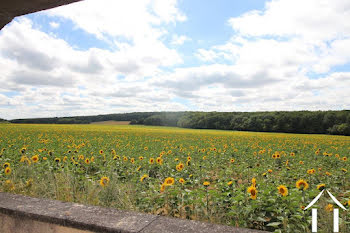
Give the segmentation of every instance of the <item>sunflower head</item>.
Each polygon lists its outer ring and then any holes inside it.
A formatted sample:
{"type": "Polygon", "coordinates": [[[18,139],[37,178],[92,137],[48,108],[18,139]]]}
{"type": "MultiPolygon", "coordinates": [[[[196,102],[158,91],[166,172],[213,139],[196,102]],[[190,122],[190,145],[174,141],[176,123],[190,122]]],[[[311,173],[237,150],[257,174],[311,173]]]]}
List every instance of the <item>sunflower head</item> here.
{"type": "Polygon", "coordinates": [[[203,183],[204,186],[209,186],[210,184],[210,182],[206,181],[204,182],[203,183]]]}
{"type": "Polygon", "coordinates": [[[332,204],[328,204],[325,208],[326,211],[328,212],[332,212],[334,207],[332,204]]]}
{"type": "Polygon", "coordinates": [[[322,183],[322,184],[317,185],[317,189],[320,191],[324,190],[325,188],[325,184],[322,183]]]}
{"type": "Polygon", "coordinates": [[[252,178],[251,182],[252,184],[252,186],[256,187],[256,178],[252,178]]]}
{"type": "Polygon", "coordinates": [[[257,198],[257,194],[258,192],[256,188],[257,187],[251,186],[247,189],[247,192],[251,195],[251,199],[255,200],[257,198]]]}
{"type": "Polygon", "coordinates": [[[283,196],[287,196],[288,194],[288,190],[286,186],[282,185],[281,185],[277,187],[278,191],[279,194],[283,196]]]}
{"type": "Polygon", "coordinates": [[[174,184],[175,180],[173,179],[175,178],[169,177],[165,179],[164,183],[166,186],[170,186],[174,184]]]}
{"type": "Polygon", "coordinates": [[[31,156],[33,157],[31,158],[34,163],[36,163],[40,160],[39,159],[38,155],[33,155],[35,156],[31,156]]]}
{"type": "Polygon", "coordinates": [[[161,185],[160,192],[164,192],[164,191],[166,187],[166,185],[164,183],[161,185]]]}
{"type": "Polygon", "coordinates": [[[6,167],[5,170],[5,175],[7,175],[7,176],[11,174],[12,171],[10,167],[6,167]]]}
{"type": "Polygon", "coordinates": [[[308,184],[305,180],[301,179],[297,181],[296,184],[296,188],[301,189],[299,190],[304,190],[308,189],[309,185],[308,184]]]}
{"type": "Polygon", "coordinates": [[[176,170],[179,171],[180,171],[184,168],[184,164],[182,163],[180,163],[176,166],[176,170]]]}
{"type": "Polygon", "coordinates": [[[186,181],[182,178],[180,178],[179,181],[179,183],[184,184],[185,182],[186,181]]]}
{"type": "Polygon", "coordinates": [[[101,178],[100,183],[101,186],[104,187],[108,186],[110,179],[107,177],[105,176],[101,178]]]}

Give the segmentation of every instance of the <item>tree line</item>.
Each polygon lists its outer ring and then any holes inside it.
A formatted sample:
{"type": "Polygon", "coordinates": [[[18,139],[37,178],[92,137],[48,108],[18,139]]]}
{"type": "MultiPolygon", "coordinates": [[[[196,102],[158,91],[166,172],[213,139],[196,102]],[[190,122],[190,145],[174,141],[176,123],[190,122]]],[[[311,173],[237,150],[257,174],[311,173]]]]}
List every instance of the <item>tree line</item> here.
{"type": "Polygon", "coordinates": [[[92,122],[107,121],[113,120],[116,121],[129,121],[133,124],[164,126],[172,126],[185,128],[204,129],[216,129],[246,131],[275,132],[319,134],[350,135],[350,110],[344,110],[342,111],[285,111],[263,112],[142,112],[88,116],[42,118],[22,119],[10,120],[11,123],[26,123],[49,124],[88,124],[92,122]]]}

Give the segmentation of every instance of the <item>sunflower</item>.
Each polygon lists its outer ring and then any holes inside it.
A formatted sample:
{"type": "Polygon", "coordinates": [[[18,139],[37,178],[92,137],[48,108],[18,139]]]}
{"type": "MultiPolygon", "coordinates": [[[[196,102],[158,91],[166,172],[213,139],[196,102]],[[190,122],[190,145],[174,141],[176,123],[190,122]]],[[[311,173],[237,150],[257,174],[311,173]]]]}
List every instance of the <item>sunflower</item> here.
{"type": "Polygon", "coordinates": [[[292,156],[295,156],[295,154],[296,153],[292,152],[291,151],[290,156],[294,157],[292,156]]]}
{"type": "Polygon", "coordinates": [[[188,166],[192,165],[191,164],[191,161],[187,161],[186,164],[188,166]]]}
{"type": "Polygon", "coordinates": [[[78,159],[80,160],[84,160],[84,155],[79,155],[78,159]]]}
{"type": "Polygon", "coordinates": [[[230,160],[230,163],[234,163],[235,161],[234,157],[233,159],[232,157],[230,160]]]}
{"type": "Polygon", "coordinates": [[[105,176],[101,178],[100,183],[101,186],[104,187],[108,185],[110,180],[108,177],[105,176]]]}
{"type": "Polygon", "coordinates": [[[189,155],[187,158],[187,161],[191,161],[191,157],[189,155]]]}
{"type": "Polygon", "coordinates": [[[282,185],[281,184],[278,188],[277,186],[278,192],[278,193],[282,195],[283,196],[287,196],[288,194],[288,190],[286,186],[282,185]]]}
{"type": "Polygon", "coordinates": [[[185,182],[186,181],[182,178],[180,178],[179,181],[179,183],[184,184],[185,182]]]}
{"type": "Polygon", "coordinates": [[[142,181],[143,183],[144,179],[148,178],[148,175],[146,174],[144,175],[140,178],[141,183],[142,181]]]}
{"type": "Polygon", "coordinates": [[[329,176],[333,175],[329,172],[324,173],[328,176],[329,176]]]}
{"type": "Polygon", "coordinates": [[[347,157],[343,157],[342,159],[343,161],[347,161],[347,157]]]}
{"type": "Polygon", "coordinates": [[[139,156],[139,160],[143,161],[142,160],[145,158],[143,156],[139,156]]]}
{"type": "Polygon", "coordinates": [[[204,182],[203,183],[204,186],[209,186],[210,184],[210,182],[206,181],[204,182]]]}
{"type": "Polygon", "coordinates": [[[6,167],[5,170],[5,175],[10,175],[12,171],[10,167],[6,167]]]}
{"type": "Polygon", "coordinates": [[[342,170],[345,174],[347,171],[347,169],[343,168],[342,169],[342,170]]]}
{"type": "Polygon", "coordinates": [[[40,160],[39,159],[38,155],[33,155],[35,156],[31,156],[33,157],[31,158],[34,163],[36,163],[40,160]]]}
{"type": "Polygon", "coordinates": [[[272,169],[268,169],[268,173],[272,173],[272,169]]]}
{"type": "Polygon", "coordinates": [[[307,169],[307,174],[314,174],[315,173],[315,169],[309,169],[308,171],[307,169]]]}
{"type": "Polygon", "coordinates": [[[92,161],[90,162],[94,162],[94,158],[95,159],[93,155],[90,160],[92,161]]]}
{"type": "Polygon", "coordinates": [[[150,164],[153,164],[154,162],[154,158],[150,158],[149,161],[150,164]]]}
{"type": "Polygon", "coordinates": [[[115,155],[113,156],[113,160],[118,160],[119,158],[119,156],[115,155]]]}
{"type": "Polygon", "coordinates": [[[33,178],[32,180],[31,178],[27,180],[26,183],[26,187],[28,187],[32,186],[33,182],[33,178]]]}
{"type": "Polygon", "coordinates": [[[3,168],[7,169],[5,168],[10,167],[10,163],[6,162],[3,164],[3,168]]]}
{"type": "Polygon", "coordinates": [[[325,208],[326,211],[331,212],[333,211],[333,205],[332,204],[328,204],[325,208]]]}
{"type": "Polygon", "coordinates": [[[145,148],[144,146],[144,150],[147,151],[148,149],[147,145],[145,148]]]}
{"type": "Polygon", "coordinates": [[[164,164],[163,163],[163,159],[161,157],[157,157],[156,162],[160,165],[164,164]]]}
{"type": "Polygon", "coordinates": [[[256,178],[252,178],[251,183],[252,181],[252,186],[256,187],[256,178]]]}
{"type": "Polygon", "coordinates": [[[255,200],[257,197],[257,192],[258,192],[256,188],[257,187],[251,186],[247,189],[247,192],[251,195],[251,199],[255,200]]]}
{"type": "Polygon", "coordinates": [[[179,171],[180,171],[184,168],[184,164],[182,163],[180,163],[176,166],[176,170],[179,171]]]}
{"type": "Polygon", "coordinates": [[[305,163],[303,161],[299,161],[299,164],[302,165],[305,163]]]}
{"type": "Polygon", "coordinates": [[[233,182],[234,181],[230,181],[226,184],[229,186],[232,186],[233,182]]]}
{"type": "Polygon", "coordinates": [[[322,183],[322,184],[317,185],[317,189],[320,191],[323,191],[321,190],[325,189],[325,184],[322,183]]]}
{"type": "Polygon", "coordinates": [[[105,152],[103,150],[99,150],[99,154],[103,155],[102,154],[105,152]]]}
{"type": "Polygon", "coordinates": [[[165,186],[169,186],[173,185],[175,181],[174,178],[170,177],[169,177],[165,179],[164,184],[165,186]]]}
{"type": "Polygon", "coordinates": [[[58,163],[62,160],[60,158],[56,158],[53,160],[57,163],[58,163]]]}
{"type": "Polygon", "coordinates": [[[205,159],[208,157],[204,156],[202,158],[203,160],[207,160],[205,159]]]}
{"type": "Polygon", "coordinates": [[[134,157],[133,159],[132,157],[130,160],[131,163],[134,163],[135,161],[134,157]]]}
{"type": "Polygon", "coordinates": [[[296,184],[296,188],[305,190],[308,189],[309,185],[308,184],[305,180],[301,179],[297,181],[296,184]]]}
{"type": "Polygon", "coordinates": [[[86,158],[85,161],[86,164],[90,164],[90,159],[88,158],[86,158]]]}
{"type": "Polygon", "coordinates": [[[124,156],[123,157],[123,161],[126,161],[124,162],[128,161],[128,158],[124,156]]]}
{"type": "Polygon", "coordinates": [[[166,185],[164,183],[161,185],[160,192],[164,192],[166,185]]]}

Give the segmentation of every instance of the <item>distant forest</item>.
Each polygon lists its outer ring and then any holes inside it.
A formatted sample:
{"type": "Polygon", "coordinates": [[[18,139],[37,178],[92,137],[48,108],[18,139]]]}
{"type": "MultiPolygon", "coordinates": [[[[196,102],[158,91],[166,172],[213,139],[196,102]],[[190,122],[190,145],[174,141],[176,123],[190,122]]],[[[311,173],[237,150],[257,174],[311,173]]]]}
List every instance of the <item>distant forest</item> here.
{"type": "Polygon", "coordinates": [[[313,134],[323,134],[350,135],[350,110],[344,110],[342,111],[287,111],[265,112],[142,112],[88,116],[65,117],[45,118],[22,119],[10,120],[11,123],[25,123],[48,124],[88,124],[92,122],[107,121],[131,121],[131,124],[151,125],[160,126],[173,126],[185,128],[204,129],[215,129],[230,130],[249,131],[272,132],[300,133],[313,134]]]}

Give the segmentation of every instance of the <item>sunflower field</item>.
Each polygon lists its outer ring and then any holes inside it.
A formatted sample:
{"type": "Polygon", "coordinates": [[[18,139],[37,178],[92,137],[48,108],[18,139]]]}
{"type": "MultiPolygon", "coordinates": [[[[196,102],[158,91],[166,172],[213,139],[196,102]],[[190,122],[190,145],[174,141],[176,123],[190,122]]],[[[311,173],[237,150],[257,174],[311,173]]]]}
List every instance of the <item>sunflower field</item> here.
{"type": "MultiPolygon", "coordinates": [[[[210,222],[276,232],[311,232],[311,209],[304,211],[305,206],[323,189],[329,190],[346,208],[350,208],[350,169],[348,156],[350,160],[350,137],[341,136],[292,134],[182,129],[178,128],[120,125],[30,125],[0,124],[0,191],[115,208],[210,222]]],[[[319,232],[332,232],[333,209],[338,208],[326,194],[313,208],[319,208],[319,232]]],[[[340,211],[340,232],[350,232],[350,211],[340,211]]]]}

